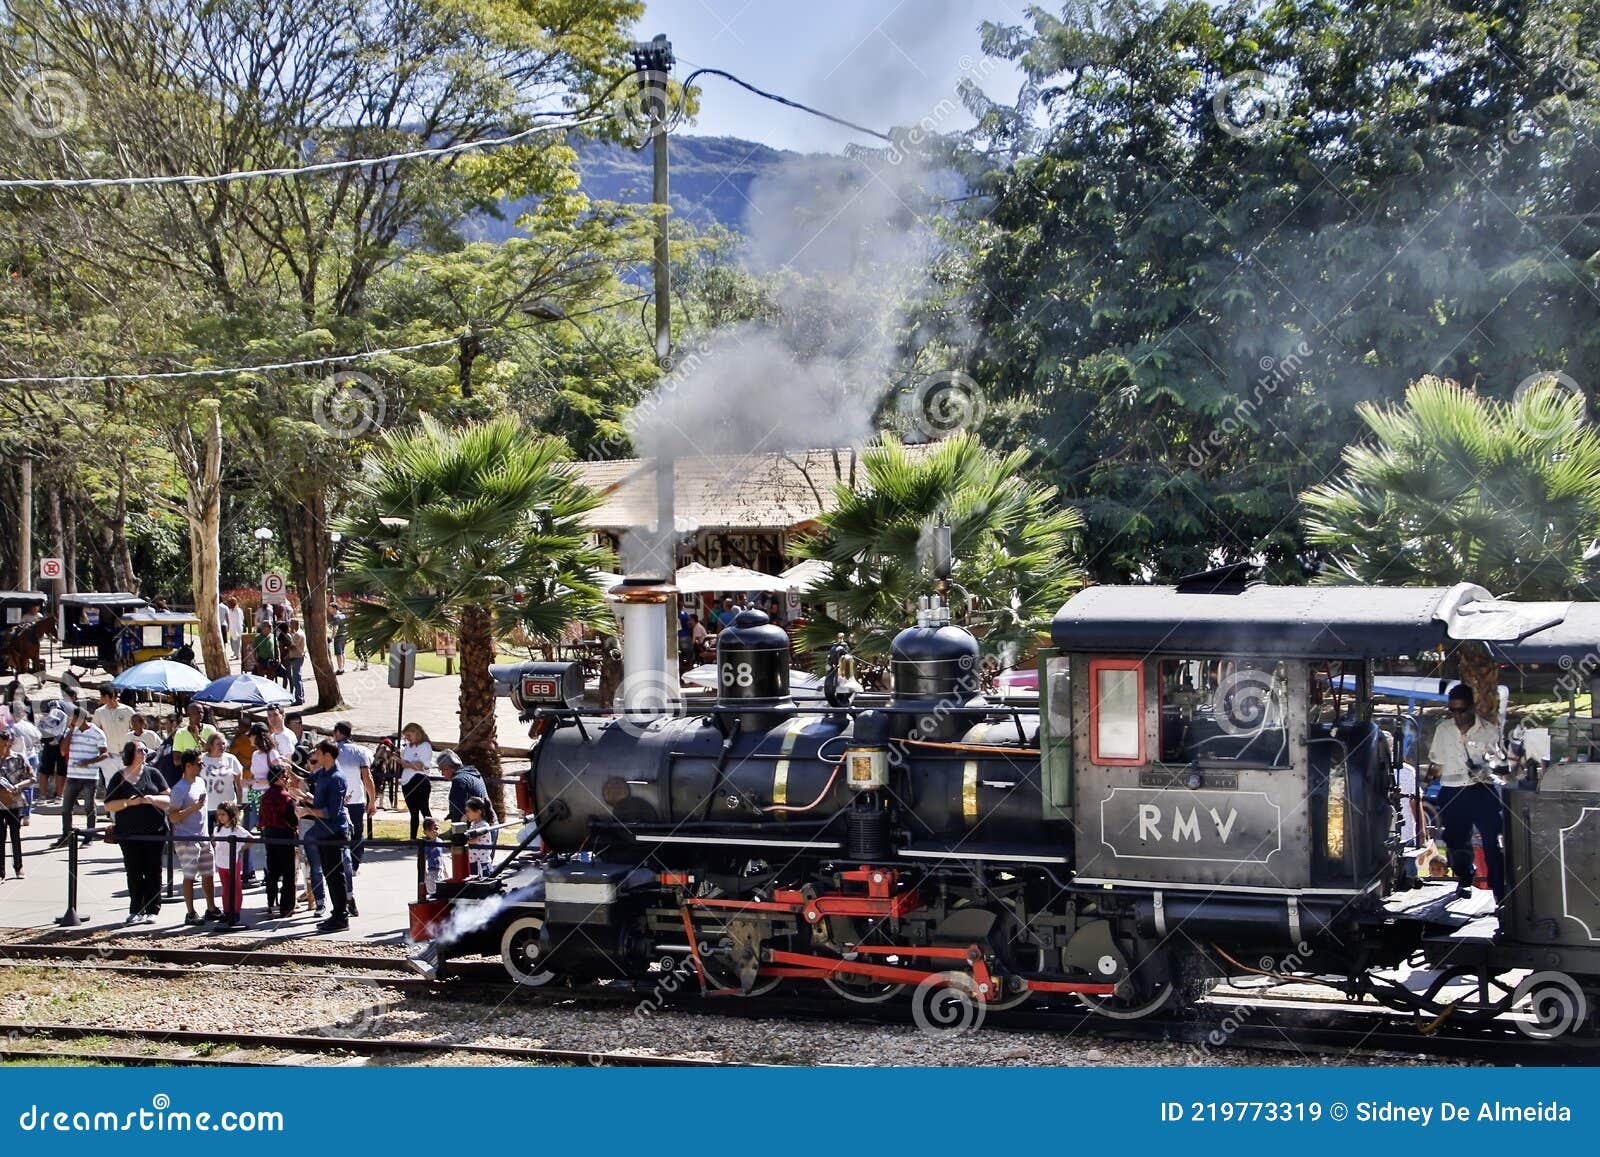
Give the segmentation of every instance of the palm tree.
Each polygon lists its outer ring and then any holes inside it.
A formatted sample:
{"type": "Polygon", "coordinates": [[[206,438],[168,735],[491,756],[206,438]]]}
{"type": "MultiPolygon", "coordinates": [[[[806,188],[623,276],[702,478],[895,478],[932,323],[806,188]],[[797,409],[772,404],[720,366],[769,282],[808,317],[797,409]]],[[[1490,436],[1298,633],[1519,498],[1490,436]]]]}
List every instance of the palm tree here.
{"type": "Polygon", "coordinates": [[[591,544],[582,519],[600,500],[563,467],[569,453],[561,440],[533,434],[512,416],[450,429],[425,415],[420,427],[387,434],[356,484],[352,515],[341,529],[354,542],[340,588],[356,597],[348,628],[364,654],[400,641],[432,648],[436,634],[458,635],[461,666],[460,713],[462,759],[479,767],[496,801],[504,800],[497,744],[494,684],[489,672],[498,641],[520,626],[532,636],[552,641],[573,621],[595,617],[603,607],[594,571],[608,562],[608,555],[591,544]]]}
{"type": "Polygon", "coordinates": [[[953,613],[995,648],[1010,644],[1026,649],[1084,575],[1073,557],[1082,520],[1077,511],[1057,505],[1055,488],[1030,484],[1022,473],[1029,459],[1025,450],[1002,455],[987,450],[969,433],[944,440],[924,455],[915,455],[893,439],[862,453],[866,484],[860,490],[841,484],[836,490],[837,506],[822,516],[817,531],[798,542],[798,554],[831,564],[825,581],[809,593],[810,600],[834,607],[838,618],[820,613],[804,630],[806,646],[824,648],[840,631],[852,634],[855,653],[868,657],[886,655],[893,635],[912,620],[917,599],[937,588],[929,556],[933,529],[942,523],[951,527],[954,564],[950,599],[953,613]]]}
{"type": "MultiPolygon", "coordinates": [[[[1506,597],[1559,600],[1585,594],[1598,576],[1593,547],[1600,535],[1600,434],[1584,423],[1584,399],[1551,383],[1536,383],[1509,404],[1485,398],[1448,381],[1428,376],[1410,386],[1402,406],[1359,405],[1358,412],[1375,441],[1346,448],[1344,475],[1303,493],[1307,539],[1330,555],[1332,581],[1445,586],[1468,580],[1506,597]]],[[[1497,670],[1482,646],[1459,647],[1461,674],[1485,707],[1493,704],[1497,670]]]]}

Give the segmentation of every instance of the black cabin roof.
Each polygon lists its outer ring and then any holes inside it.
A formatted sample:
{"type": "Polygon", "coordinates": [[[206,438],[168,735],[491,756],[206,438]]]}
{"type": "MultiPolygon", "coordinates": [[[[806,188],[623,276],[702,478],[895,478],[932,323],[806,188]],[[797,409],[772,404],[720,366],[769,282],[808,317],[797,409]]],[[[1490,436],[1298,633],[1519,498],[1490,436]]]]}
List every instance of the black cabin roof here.
{"type": "Polygon", "coordinates": [[[1223,653],[1302,657],[1361,658],[1417,654],[1451,640],[1515,641],[1561,621],[1569,603],[1517,603],[1494,599],[1482,588],[1463,583],[1453,588],[1421,588],[1186,584],[1181,586],[1097,586],[1082,591],[1065,604],[1052,623],[1052,641],[1061,650],[1108,653],[1223,653]]]}

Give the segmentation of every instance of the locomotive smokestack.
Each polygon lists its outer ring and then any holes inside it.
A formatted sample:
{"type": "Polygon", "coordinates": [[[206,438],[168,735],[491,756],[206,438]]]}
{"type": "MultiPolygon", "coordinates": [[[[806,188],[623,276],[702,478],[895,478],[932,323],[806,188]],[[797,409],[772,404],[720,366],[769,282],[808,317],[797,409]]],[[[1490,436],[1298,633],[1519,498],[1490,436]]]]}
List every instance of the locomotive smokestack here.
{"type": "Polygon", "coordinates": [[[666,713],[681,688],[677,677],[676,634],[673,612],[676,595],[675,461],[668,455],[657,455],[653,464],[656,499],[656,519],[653,531],[642,531],[624,540],[623,550],[626,579],[608,593],[620,607],[624,677],[620,689],[620,707],[629,712],[666,713]]]}
{"type": "Polygon", "coordinates": [[[670,709],[680,687],[676,672],[676,634],[669,610],[678,593],[674,585],[643,576],[628,578],[608,593],[621,607],[623,665],[624,675],[620,689],[621,707],[629,712],[664,713],[670,709]]]}

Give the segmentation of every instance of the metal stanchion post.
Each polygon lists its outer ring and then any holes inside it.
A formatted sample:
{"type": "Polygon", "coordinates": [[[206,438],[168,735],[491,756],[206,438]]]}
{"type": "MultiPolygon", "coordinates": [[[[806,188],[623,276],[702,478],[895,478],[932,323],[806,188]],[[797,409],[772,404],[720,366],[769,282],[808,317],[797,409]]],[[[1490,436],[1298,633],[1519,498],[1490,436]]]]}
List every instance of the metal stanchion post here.
{"type": "Polygon", "coordinates": [[[237,836],[231,833],[228,839],[232,884],[227,887],[227,894],[224,898],[223,912],[227,915],[231,915],[237,918],[242,915],[242,879],[237,836]],[[240,911],[228,913],[228,903],[235,894],[239,895],[240,903],[240,911]]]}
{"type": "Polygon", "coordinates": [[[64,927],[79,926],[83,921],[76,913],[78,873],[78,830],[69,828],[68,853],[68,883],[67,908],[64,914],[56,919],[56,923],[64,927]]]}
{"type": "Polygon", "coordinates": [[[171,898],[176,896],[176,888],[174,880],[175,842],[176,833],[170,833],[166,843],[166,873],[167,877],[166,890],[166,897],[171,898]]]}
{"type": "Polygon", "coordinates": [[[416,845],[417,900],[427,900],[425,879],[426,873],[426,841],[419,841],[416,845]]]}

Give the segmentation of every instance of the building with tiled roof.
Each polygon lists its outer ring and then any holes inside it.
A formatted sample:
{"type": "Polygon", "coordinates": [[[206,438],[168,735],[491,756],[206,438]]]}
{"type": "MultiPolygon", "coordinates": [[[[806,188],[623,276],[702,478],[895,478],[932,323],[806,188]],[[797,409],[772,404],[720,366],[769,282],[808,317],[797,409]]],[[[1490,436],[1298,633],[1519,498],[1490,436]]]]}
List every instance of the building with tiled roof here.
{"type": "MultiPolygon", "coordinates": [[[[863,486],[866,473],[858,451],[822,449],[775,453],[675,459],[674,520],[682,536],[679,565],[696,562],[709,566],[740,565],[775,575],[792,563],[790,541],[813,527],[819,516],[837,506],[836,485],[863,486]]],[[[583,482],[600,493],[604,503],[587,517],[588,524],[614,549],[628,531],[656,525],[656,484],[654,460],[628,459],[574,464],[583,482]]]]}

